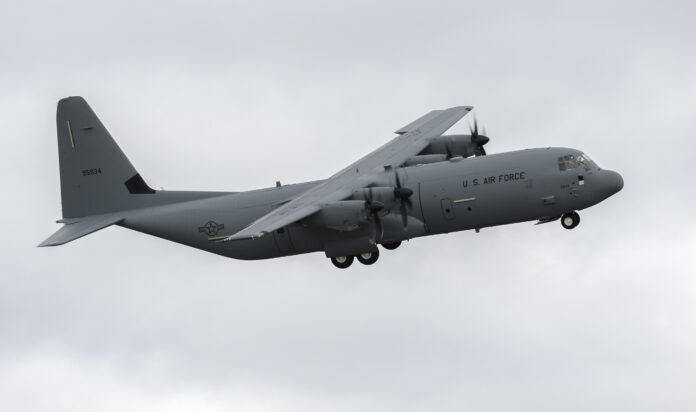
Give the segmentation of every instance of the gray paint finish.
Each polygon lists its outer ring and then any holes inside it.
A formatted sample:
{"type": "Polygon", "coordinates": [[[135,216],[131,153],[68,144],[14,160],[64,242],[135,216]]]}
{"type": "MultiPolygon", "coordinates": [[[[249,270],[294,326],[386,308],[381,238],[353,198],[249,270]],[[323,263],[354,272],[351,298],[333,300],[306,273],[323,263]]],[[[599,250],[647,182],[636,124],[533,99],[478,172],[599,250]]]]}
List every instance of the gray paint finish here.
{"type": "Polygon", "coordinates": [[[432,111],[398,131],[400,136],[326,180],[238,193],[155,191],[148,187],[86,102],[81,97],[70,97],[59,101],[57,113],[58,139],[65,226],[39,246],[60,245],[113,224],[231,258],[252,260],[323,251],[329,257],[364,255],[378,257],[376,244],[399,242],[417,237],[529,221],[549,222],[563,216],[567,227],[577,225],[576,211],[592,206],[622,189],[624,183],[618,173],[601,169],[577,150],[566,148],[530,149],[484,156],[463,158],[490,140],[473,129],[471,136],[439,136],[473,108],[468,106],[432,111]],[[423,151],[446,150],[445,160],[403,167],[404,163],[423,151]],[[564,159],[577,167],[571,171],[558,165],[564,159]],[[452,153],[453,148],[461,148],[461,154],[452,153]]]}

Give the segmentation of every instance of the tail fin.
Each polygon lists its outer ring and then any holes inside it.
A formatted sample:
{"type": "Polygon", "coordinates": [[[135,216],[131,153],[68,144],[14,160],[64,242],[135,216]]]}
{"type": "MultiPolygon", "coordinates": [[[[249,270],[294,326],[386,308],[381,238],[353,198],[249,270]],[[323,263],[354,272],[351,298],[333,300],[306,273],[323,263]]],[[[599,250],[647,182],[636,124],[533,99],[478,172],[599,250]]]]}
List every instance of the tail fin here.
{"type": "Polygon", "coordinates": [[[125,210],[132,208],[132,194],[152,194],[156,192],[146,184],[87,103],[82,97],[68,97],[59,101],[57,111],[57,126],[63,218],[74,218],[125,210]]]}

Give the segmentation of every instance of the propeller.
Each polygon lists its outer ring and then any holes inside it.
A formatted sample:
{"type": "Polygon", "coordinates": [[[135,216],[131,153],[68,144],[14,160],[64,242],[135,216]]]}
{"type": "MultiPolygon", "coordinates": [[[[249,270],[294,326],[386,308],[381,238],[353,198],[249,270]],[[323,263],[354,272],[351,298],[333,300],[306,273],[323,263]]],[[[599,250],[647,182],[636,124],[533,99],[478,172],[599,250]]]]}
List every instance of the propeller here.
{"type": "Polygon", "coordinates": [[[365,207],[374,221],[372,238],[375,242],[381,239],[383,235],[383,229],[379,215],[379,212],[384,209],[385,205],[379,201],[375,201],[373,197],[372,186],[365,192],[364,190],[365,207]]]}
{"type": "Polygon", "coordinates": [[[473,153],[477,156],[485,156],[486,152],[483,146],[491,140],[485,135],[485,128],[483,134],[479,134],[478,129],[477,119],[475,116],[473,126],[470,125],[471,142],[477,145],[473,153]]]}
{"type": "Polygon", "coordinates": [[[449,139],[445,144],[446,158],[448,160],[455,156],[453,153],[452,148],[452,143],[449,139]]]}
{"type": "Polygon", "coordinates": [[[400,205],[399,209],[402,219],[402,223],[405,231],[407,229],[408,219],[408,212],[412,205],[410,198],[414,192],[410,189],[402,186],[398,172],[395,169],[395,180],[396,186],[394,189],[394,197],[399,200],[400,205]]]}

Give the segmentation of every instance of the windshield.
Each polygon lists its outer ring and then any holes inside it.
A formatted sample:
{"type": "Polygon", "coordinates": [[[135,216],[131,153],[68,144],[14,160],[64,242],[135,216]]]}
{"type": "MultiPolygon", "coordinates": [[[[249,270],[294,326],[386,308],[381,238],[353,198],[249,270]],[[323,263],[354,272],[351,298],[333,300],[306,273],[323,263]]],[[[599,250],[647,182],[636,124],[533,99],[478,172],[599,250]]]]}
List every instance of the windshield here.
{"type": "Polygon", "coordinates": [[[582,167],[586,170],[590,170],[591,159],[585,154],[578,155],[580,156],[568,155],[562,156],[558,158],[558,164],[561,171],[577,169],[582,167]]]}

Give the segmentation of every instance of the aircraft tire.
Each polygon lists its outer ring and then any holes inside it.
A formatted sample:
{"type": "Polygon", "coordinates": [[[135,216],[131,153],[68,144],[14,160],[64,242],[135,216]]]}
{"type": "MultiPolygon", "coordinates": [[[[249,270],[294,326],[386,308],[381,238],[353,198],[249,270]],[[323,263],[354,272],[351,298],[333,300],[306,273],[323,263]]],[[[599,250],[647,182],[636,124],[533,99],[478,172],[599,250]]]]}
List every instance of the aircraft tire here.
{"type": "Polygon", "coordinates": [[[345,269],[351,266],[354,260],[354,256],[339,256],[337,257],[332,257],[330,258],[333,265],[341,269],[345,269]]]}
{"type": "Polygon", "coordinates": [[[371,265],[375,263],[378,259],[379,257],[379,253],[378,251],[376,252],[369,252],[360,254],[356,256],[359,262],[365,265],[371,265]]]}
{"type": "Polygon", "coordinates": [[[393,250],[399,247],[400,246],[402,242],[400,241],[396,242],[382,243],[382,247],[383,247],[388,250],[393,250]]]}
{"type": "Polygon", "coordinates": [[[564,214],[561,218],[561,223],[564,228],[569,230],[574,228],[578,226],[580,222],[580,217],[578,213],[576,212],[571,212],[573,213],[568,213],[564,214]]]}

